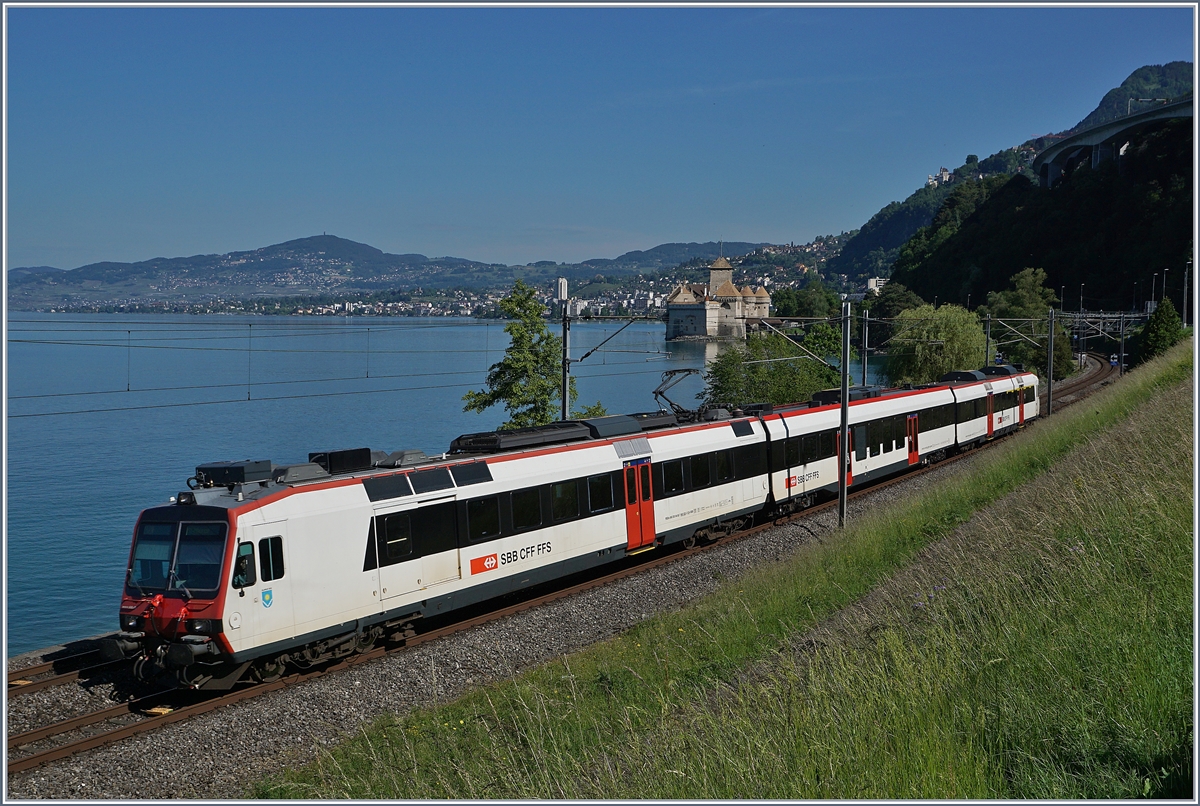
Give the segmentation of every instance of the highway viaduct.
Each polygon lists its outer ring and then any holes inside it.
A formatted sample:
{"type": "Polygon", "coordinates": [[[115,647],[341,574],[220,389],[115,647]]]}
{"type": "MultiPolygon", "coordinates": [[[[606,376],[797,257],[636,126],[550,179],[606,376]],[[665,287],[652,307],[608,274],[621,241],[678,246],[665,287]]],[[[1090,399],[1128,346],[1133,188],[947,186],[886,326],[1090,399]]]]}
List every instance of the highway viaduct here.
{"type": "Polygon", "coordinates": [[[1041,187],[1053,187],[1063,176],[1085,159],[1090,159],[1093,167],[1117,154],[1122,154],[1130,136],[1150,124],[1163,120],[1193,116],[1193,98],[1189,98],[1159,106],[1094,127],[1070,136],[1040,152],[1033,161],[1033,169],[1039,175],[1041,187]]]}

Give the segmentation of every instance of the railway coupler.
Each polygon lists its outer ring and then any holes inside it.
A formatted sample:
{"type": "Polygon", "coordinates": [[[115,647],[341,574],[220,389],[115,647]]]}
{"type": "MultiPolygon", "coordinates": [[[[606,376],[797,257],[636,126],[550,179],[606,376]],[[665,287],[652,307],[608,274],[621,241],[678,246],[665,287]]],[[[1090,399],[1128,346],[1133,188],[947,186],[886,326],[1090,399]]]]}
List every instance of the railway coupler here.
{"type": "Polygon", "coordinates": [[[143,648],[142,641],[145,637],[145,632],[119,632],[113,637],[105,638],[100,641],[100,652],[103,659],[108,662],[123,660],[134,656],[142,652],[143,648]]]}

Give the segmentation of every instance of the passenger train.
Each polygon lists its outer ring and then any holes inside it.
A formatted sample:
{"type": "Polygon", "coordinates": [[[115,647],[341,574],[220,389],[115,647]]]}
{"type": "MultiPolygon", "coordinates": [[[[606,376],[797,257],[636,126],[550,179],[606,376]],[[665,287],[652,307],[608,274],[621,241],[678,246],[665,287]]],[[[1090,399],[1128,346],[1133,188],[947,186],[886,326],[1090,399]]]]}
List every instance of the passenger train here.
{"type": "MultiPolygon", "coordinates": [[[[308,463],[279,465],[263,459],[205,464],[170,503],[142,511],[134,531],[119,615],[120,631],[101,646],[107,658],[135,658],[135,672],[145,680],[169,673],[184,687],[221,689],[243,679],[272,680],[289,668],[304,668],[413,634],[418,620],[671,544],[710,540],[745,526],[757,516],[787,513],[837,493],[841,390],[828,390],[804,404],[703,410],[685,418],[668,411],[560,422],[536,428],[462,435],[439,457],[412,450],[388,454],[363,448],[310,454],[308,463]]],[[[1038,415],[1037,375],[1005,365],[948,374],[938,383],[912,388],[851,387],[849,394],[849,461],[846,481],[853,487],[944,457],[1015,430],[1038,415]]]]}

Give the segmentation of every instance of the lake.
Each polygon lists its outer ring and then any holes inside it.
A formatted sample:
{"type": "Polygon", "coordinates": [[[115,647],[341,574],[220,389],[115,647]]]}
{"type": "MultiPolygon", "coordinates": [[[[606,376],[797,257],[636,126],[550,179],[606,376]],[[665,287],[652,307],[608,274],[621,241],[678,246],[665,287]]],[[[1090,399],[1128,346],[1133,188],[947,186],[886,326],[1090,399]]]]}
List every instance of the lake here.
{"type": "MultiPolygon", "coordinates": [[[[388,451],[411,448],[441,454],[458,434],[492,430],[507,418],[501,407],[479,414],[462,412],[462,394],[482,387],[488,366],[501,359],[508,342],[502,322],[448,318],[288,317],[12,314],[8,322],[6,644],[9,655],[115,630],[122,580],[137,513],[178,493],[200,463],[267,458],[278,464],[306,461],[309,452],[359,447],[388,451]]],[[[581,406],[599,401],[613,414],[659,409],[652,393],[665,369],[702,368],[717,352],[717,344],[665,342],[665,324],[638,321],[614,336],[623,321],[573,323],[570,355],[577,358],[613,335],[602,348],[572,368],[581,406]]],[[[693,408],[702,382],[693,375],[666,393],[676,403],[693,408]]]]}

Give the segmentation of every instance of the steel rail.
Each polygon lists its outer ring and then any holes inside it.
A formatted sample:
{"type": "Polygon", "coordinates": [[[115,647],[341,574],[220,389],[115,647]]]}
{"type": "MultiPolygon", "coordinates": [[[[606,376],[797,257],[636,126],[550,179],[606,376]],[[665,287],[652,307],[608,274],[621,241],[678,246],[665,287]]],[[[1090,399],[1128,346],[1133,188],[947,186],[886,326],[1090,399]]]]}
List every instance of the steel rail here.
{"type": "Polygon", "coordinates": [[[17,671],[20,677],[14,680],[11,674],[7,689],[7,697],[11,698],[24,695],[71,682],[91,673],[102,670],[106,667],[115,667],[128,662],[124,659],[116,659],[57,674],[53,676],[39,680],[30,680],[26,679],[48,670],[40,667],[48,666],[54,667],[55,663],[45,664],[17,671]],[[32,669],[38,669],[38,672],[31,672],[32,669]]]}

